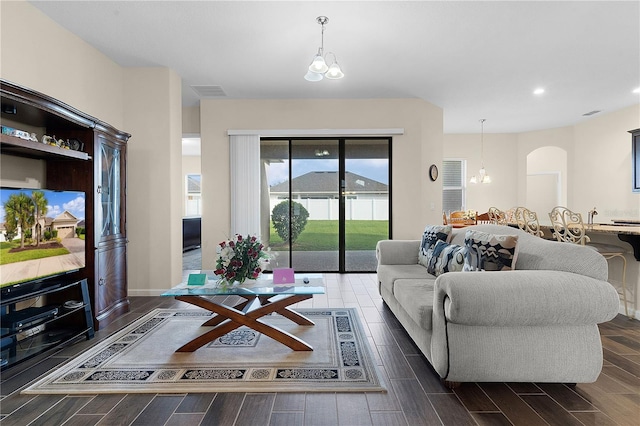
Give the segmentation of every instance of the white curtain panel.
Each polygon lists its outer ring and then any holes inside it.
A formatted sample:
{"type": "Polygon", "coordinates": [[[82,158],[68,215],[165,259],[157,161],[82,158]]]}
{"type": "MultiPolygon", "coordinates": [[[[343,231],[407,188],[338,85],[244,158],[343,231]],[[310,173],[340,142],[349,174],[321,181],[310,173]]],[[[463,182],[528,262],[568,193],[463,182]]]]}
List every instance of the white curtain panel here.
{"type": "Polygon", "coordinates": [[[255,135],[229,135],[230,147],[231,219],[231,235],[238,234],[245,236],[249,234],[260,237],[260,135],[255,135]]]}

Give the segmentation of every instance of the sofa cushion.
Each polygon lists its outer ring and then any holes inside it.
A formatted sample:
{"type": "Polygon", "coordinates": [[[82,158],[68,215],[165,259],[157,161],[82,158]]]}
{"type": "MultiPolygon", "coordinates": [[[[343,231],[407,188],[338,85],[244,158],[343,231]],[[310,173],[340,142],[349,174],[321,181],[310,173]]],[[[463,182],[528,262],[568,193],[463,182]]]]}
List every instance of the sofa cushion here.
{"type": "Polygon", "coordinates": [[[426,268],[418,264],[414,264],[412,265],[378,265],[377,272],[377,276],[381,286],[385,288],[390,294],[395,294],[394,284],[396,280],[403,279],[412,279],[427,280],[432,283],[435,278],[434,276],[428,274],[426,268]]]}
{"type": "Polygon", "coordinates": [[[452,225],[427,225],[424,230],[418,255],[418,263],[427,268],[430,256],[430,255],[437,241],[443,241],[448,242],[452,232],[452,225]]]}
{"type": "Polygon", "coordinates": [[[498,235],[472,230],[468,230],[465,235],[465,245],[466,249],[465,256],[464,271],[503,271],[515,269],[518,247],[518,235],[498,235]]]}
{"type": "Polygon", "coordinates": [[[437,276],[447,272],[462,271],[465,261],[465,254],[466,248],[455,244],[451,244],[438,240],[430,254],[427,270],[430,274],[437,276]]]}
{"type": "Polygon", "coordinates": [[[434,298],[433,293],[434,280],[400,279],[395,281],[394,290],[394,295],[402,307],[415,323],[427,331],[432,330],[432,324],[433,302],[434,298]]]}

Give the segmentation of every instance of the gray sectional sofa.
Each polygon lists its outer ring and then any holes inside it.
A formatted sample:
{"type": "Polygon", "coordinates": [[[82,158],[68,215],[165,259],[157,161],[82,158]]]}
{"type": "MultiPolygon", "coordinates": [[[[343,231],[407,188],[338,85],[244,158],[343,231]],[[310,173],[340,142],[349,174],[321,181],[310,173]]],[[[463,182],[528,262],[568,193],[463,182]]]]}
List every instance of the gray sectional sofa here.
{"type": "Polygon", "coordinates": [[[602,348],[597,324],[611,320],[618,314],[619,300],[616,290],[607,282],[607,262],[601,255],[588,247],[545,240],[510,227],[495,225],[478,225],[453,230],[449,242],[463,246],[466,230],[477,230],[493,234],[518,236],[515,270],[505,271],[446,272],[436,277],[427,273],[427,269],[417,262],[421,240],[382,240],[377,246],[379,290],[385,302],[443,380],[453,386],[463,382],[533,382],[584,383],[596,381],[602,367],[602,348]]]}

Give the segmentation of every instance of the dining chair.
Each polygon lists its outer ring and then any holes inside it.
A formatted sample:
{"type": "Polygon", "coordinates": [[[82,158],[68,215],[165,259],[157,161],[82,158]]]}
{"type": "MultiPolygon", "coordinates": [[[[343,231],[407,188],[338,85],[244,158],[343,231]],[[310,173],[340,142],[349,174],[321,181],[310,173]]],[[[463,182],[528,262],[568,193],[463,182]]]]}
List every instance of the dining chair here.
{"type": "Polygon", "coordinates": [[[516,223],[515,214],[516,208],[514,207],[511,208],[505,211],[505,218],[506,222],[508,225],[511,224],[515,225],[516,223]]]}
{"type": "Polygon", "coordinates": [[[491,224],[493,223],[490,218],[488,212],[486,212],[476,216],[476,224],[491,224]]]}
{"type": "Polygon", "coordinates": [[[506,215],[505,212],[495,207],[490,207],[487,213],[489,217],[490,222],[494,224],[501,225],[507,225],[506,215]]]}
{"type": "Polygon", "coordinates": [[[621,246],[599,243],[591,243],[589,236],[586,235],[586,229],[580,213],[574,212],[565,207],[558,206],[553,208],[549,215],[551,221],[553,233],[557,241],[585,245],[591,247],[596,250],[609,261],[614,258],[619,258],[623,261],[622,276],[622,294],[625,311],[625,313],[629,318],[626,293],[626,268],[627,264],[625,256],[625,251],[621,246]]]}
{"type": "Polygon", "coordinates": [[[521,229],[531,234],[536,236],[543,237],[544,234],[540,228],[539,221],[536,212],[530,210],[525,207],[517,207],[515,210],[515,218],[517,226],[521,229]]]}

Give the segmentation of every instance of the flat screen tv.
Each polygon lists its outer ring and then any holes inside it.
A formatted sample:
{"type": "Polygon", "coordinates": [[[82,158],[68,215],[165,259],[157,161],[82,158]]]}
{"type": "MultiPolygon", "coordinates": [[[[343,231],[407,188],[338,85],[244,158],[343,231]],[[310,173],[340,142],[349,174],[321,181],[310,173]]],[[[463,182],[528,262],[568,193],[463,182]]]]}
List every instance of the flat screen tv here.
{"type": "Polygon", "coordinates": [[[86,196],[84,192],[74,191],[58,191],[43,189],[25,189],[0,187],[0,295],[4,299],[34,290],[40,285],[52,283],[54,277],[77,271],[86,266],[84,225],[86,196]]]}

